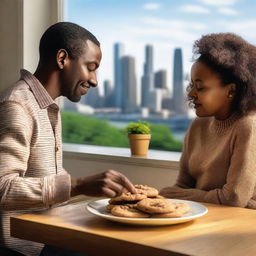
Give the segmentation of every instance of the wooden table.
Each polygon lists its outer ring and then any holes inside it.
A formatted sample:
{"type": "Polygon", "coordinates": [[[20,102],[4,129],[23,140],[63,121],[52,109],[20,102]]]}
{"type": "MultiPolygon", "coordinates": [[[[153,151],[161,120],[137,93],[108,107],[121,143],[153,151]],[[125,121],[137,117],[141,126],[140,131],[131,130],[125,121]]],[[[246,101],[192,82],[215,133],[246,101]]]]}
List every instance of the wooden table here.
{"type": "Polygon", "coordinates": [[[151,227],[126,225],[109,221],[93,215],[85,210],[86,202],[80,202],[45,211],[41,213],[27,214],[11,218],[11,234],[16,237],[64,248],[76,250],[87,253],[88,255],[135,256],[154,256],[187,255],[224,256],[256,255],[256,210],[207,204],[209,211],[206,215],[195,220],[181,224],[166,226],[151,227]]]}

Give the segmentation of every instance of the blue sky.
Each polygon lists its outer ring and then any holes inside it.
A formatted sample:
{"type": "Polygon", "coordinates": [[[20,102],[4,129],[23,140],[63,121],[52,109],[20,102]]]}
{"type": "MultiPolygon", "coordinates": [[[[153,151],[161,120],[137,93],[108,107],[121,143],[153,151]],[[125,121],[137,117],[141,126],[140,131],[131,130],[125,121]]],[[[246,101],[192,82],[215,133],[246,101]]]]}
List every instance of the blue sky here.
{"type": "Polygon", "coordinates": [[[144,59],[144,48],[146,44],[152,44],[154,47],[154,70],[166,69],[168,73],[168,82],[170,87],[172,79],[172,73],[173,51],[175,47],[181,47],[183,51],[184,71],[188,73],[191,65],[192,49],[193,42],[205,34],[219,32],[233,32],[239,34],[251,43],[256,44],[256,0],[157,0],[153,1],[145,0],[66,0],[65,20],[74,22],[83,26],[92,32],[99,39],[103,53],[103,57],[99,73],[99,80],[100,84],[106,79],[113,81],[113,43],[118,42],[122,42],[125,46],[125,55],[133,55],[136,59],[136,65],[137,77],[139,84],[141,76],[144,59]]]}

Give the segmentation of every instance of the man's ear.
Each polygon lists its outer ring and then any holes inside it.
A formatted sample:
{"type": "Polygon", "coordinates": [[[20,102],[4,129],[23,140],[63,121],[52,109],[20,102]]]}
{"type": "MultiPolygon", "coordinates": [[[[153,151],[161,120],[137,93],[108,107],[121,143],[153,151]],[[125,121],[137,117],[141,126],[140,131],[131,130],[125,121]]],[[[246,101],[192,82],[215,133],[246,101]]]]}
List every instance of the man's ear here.
{"type": "Polygon", "coordinates": [[[59,69],[63,69],[68,60],[68,56],[69,58],[67,51],[65,49],[62,49],[58,50],[56,57],[56,61],[59,68],[59,69]]]}
{"type": "Polygon", "coordinates": [[[235,96],[236,92],[236,84],[235,83],[231,83],[227,86],[229,87],[228,90],[228,96],[229,98],[233,98],[235,96]]]}

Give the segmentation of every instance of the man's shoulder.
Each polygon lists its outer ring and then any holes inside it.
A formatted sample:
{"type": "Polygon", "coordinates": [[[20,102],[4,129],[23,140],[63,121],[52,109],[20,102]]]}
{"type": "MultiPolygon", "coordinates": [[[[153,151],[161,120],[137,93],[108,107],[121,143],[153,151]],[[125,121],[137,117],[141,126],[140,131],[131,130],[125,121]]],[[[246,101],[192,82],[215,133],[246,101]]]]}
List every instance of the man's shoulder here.
{"type": "Polygon", "coordinates": [[[32,100],[32,102],[34,97],[32,91],[31,91],[29,86],[24,80],[20,80],[18,81],[9,87],[4,90],[0,95],[0,103],[11,102],[17,102],[22,104],[27,103],[32,100]]]}

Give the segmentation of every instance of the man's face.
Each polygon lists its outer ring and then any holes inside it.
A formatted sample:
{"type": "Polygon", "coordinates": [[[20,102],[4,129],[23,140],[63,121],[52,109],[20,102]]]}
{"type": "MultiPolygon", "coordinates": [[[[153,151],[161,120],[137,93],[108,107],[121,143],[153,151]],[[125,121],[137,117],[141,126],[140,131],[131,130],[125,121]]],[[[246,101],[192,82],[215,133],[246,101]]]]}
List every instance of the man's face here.
{"type": "Polygon", "coordinates": [[[100,64],[101,58],[102,56],[100,47],[95,44],[88,39],[85,43],[86,49],[82,55],[75,59],[68,58],[64,68],[61,72],[60,76],[61,82],[61,95],[66,97],[70,100],[74,102],[80,101],[82,95],[86,94],[90,87],[96,87],[98,83],[96,75],[96,71],[100,64]]]}

